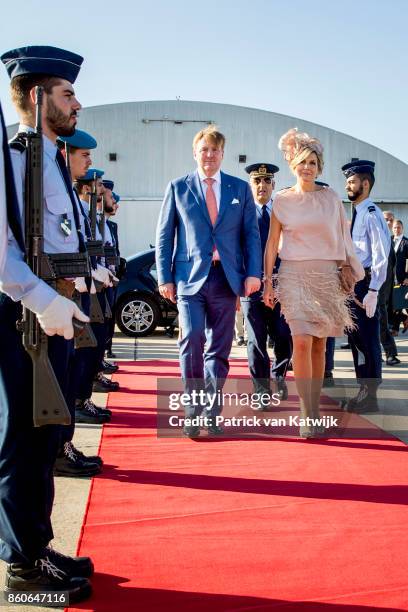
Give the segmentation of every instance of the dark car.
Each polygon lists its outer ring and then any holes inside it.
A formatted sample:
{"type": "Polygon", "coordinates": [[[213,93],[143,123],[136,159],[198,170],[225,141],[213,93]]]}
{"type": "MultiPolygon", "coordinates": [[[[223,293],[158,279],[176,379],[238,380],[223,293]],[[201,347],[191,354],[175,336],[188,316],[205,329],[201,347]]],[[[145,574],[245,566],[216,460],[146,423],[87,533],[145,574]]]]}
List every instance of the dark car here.
{"type": "Polygon", "coordinates": [[[155,260],[155,249],[151,248],[128,258],[125,276],[121,280],[118,286],[116,313],[116,323],[124,334],[131,337],[140,337],[150,335],[157,326],[167,326],[171,324],[177,315],[177,309],[176,305],[160,296],[158,289],[155,260]]]}

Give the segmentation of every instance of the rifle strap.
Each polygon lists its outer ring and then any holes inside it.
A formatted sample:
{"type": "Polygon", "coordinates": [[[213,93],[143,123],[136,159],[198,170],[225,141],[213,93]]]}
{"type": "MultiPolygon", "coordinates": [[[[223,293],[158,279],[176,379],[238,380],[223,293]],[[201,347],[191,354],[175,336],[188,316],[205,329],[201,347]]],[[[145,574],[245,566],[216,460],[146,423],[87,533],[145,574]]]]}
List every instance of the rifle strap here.
{"type": "MultiPolygon", "coordinates": [[[[11,229],[20,249],[25,253],[25,244],[21,220],[21,214],[19,208],[15,185],[12,165],[9,148],[7,142],[7,136],[2,113],[1,116],[1,127],[3,134],[3,153],[5,177],[7,216],[8,224],[11,229]]],[[[16,145],[12,147],[22,152],[26,149],[24,143],[19,144],[16,139],[16,145]]]]}

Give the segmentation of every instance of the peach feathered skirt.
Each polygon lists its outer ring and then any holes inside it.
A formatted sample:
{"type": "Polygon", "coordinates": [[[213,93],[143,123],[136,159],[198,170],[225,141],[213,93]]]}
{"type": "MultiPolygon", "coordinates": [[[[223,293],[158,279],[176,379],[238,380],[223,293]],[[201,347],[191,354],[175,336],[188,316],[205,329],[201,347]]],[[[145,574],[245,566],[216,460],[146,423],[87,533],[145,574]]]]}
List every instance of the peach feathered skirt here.
{"type": "Polygon", "coordinates": [[[349,306],[350,298],[341,289],[336,262],[321,260],[297,261],[282,260],[278,271],[275,295],[280,302],[282,311],[293,335],[306,334],[321,338],[342,336],[345,331],[353,329],[354,325],[349,306]]]}

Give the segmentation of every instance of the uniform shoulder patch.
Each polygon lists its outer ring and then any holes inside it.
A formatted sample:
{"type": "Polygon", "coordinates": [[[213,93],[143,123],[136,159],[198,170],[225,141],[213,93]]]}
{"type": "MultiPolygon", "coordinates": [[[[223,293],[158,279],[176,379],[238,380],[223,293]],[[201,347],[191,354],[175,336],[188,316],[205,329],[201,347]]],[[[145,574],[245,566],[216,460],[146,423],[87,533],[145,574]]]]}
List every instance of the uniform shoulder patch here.
{"type": "Polygon", "coordinates": [[[368,205],[368,212],[375,212],[376,209],[374,205],[370,205],[369,207],[368,205]]]}
{"type": "Polygon", "coordinates": [[[9,141],[9,145],[11,149],[16,150],[22,153],[26,150],[26,139],[24,134],[20,133],[18,133],[9,141]]]}

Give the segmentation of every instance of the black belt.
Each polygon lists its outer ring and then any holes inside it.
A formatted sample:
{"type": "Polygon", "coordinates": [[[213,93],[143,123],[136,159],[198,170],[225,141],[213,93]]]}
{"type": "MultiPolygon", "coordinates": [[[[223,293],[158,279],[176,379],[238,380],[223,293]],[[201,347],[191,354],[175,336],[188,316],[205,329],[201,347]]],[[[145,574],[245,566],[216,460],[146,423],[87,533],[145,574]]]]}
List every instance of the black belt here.
{"type": "Polygon", "coordinates": [[[221,265],[221,261],[217,259],[213,259],[212,262],[212,266],[217,266],[221,265]]]}

